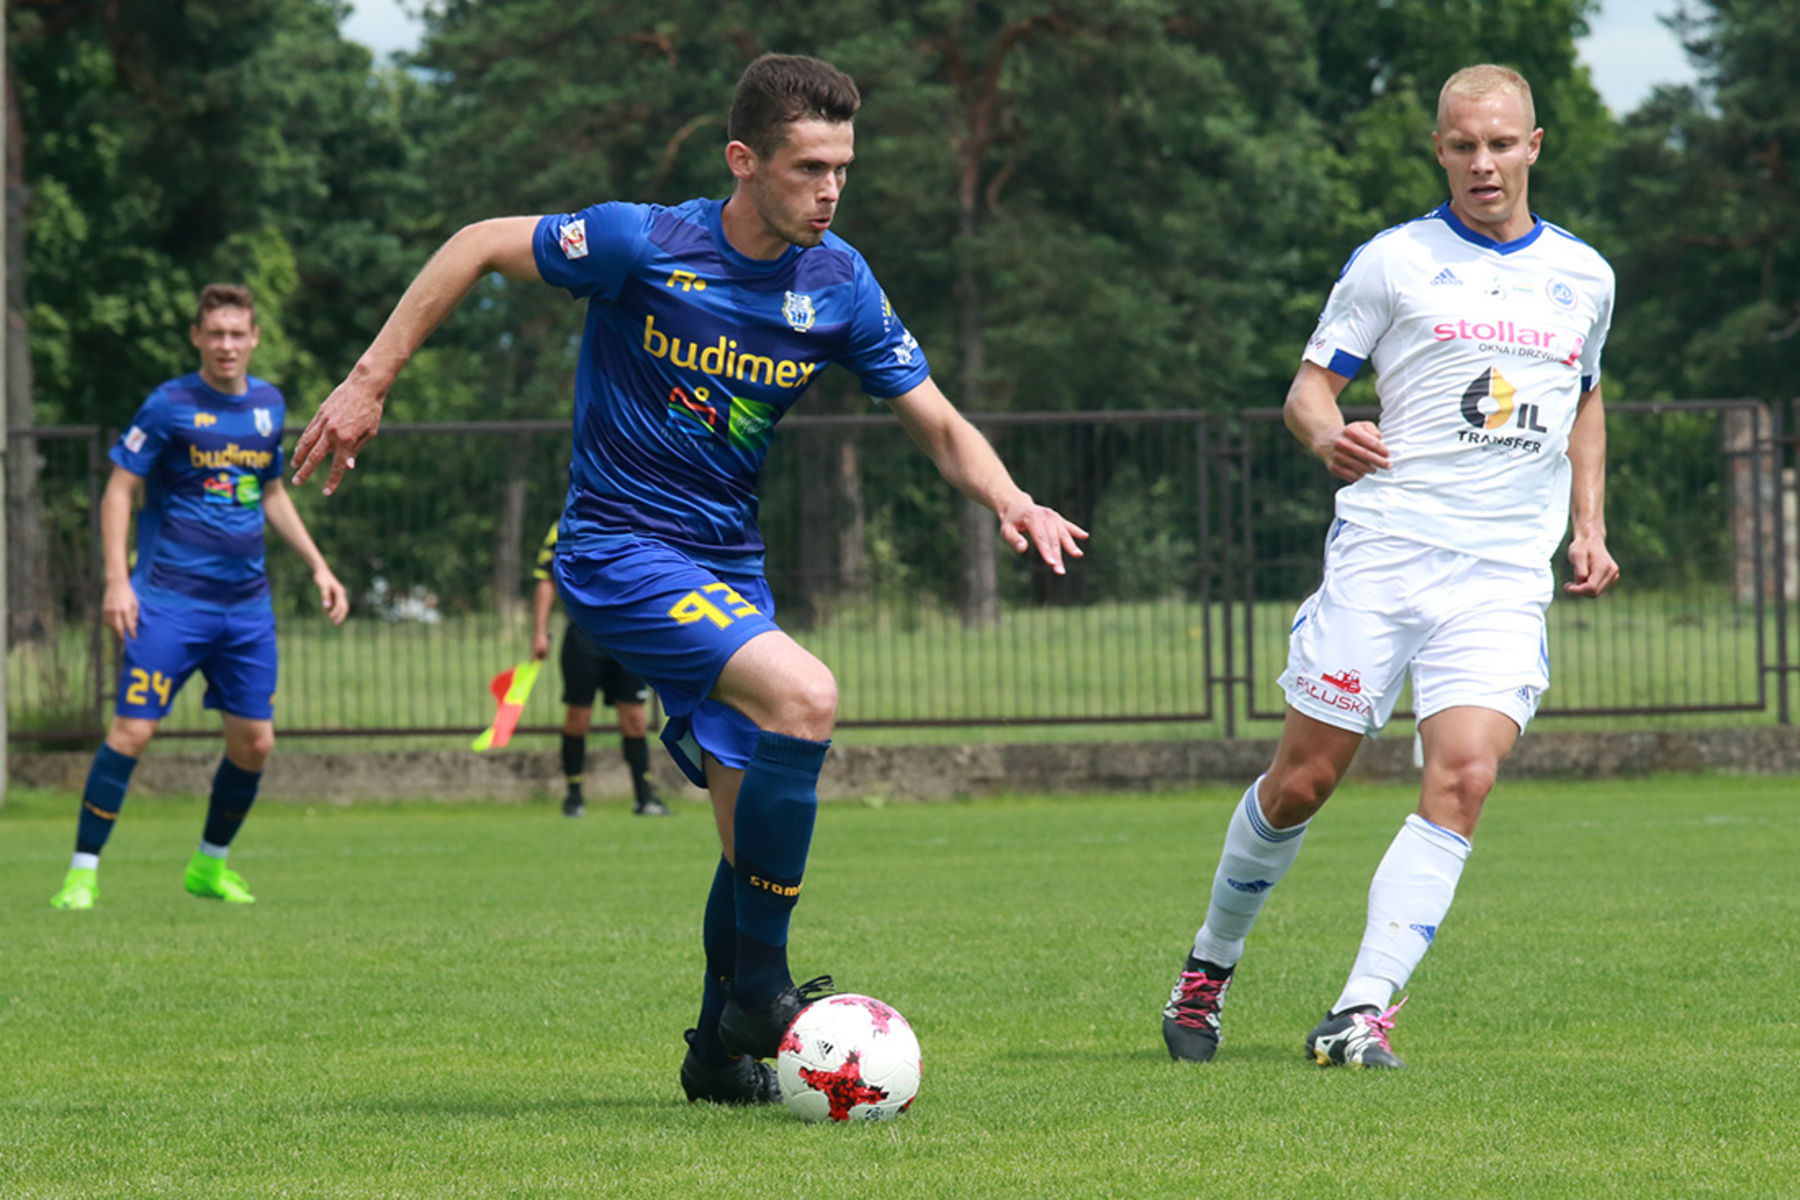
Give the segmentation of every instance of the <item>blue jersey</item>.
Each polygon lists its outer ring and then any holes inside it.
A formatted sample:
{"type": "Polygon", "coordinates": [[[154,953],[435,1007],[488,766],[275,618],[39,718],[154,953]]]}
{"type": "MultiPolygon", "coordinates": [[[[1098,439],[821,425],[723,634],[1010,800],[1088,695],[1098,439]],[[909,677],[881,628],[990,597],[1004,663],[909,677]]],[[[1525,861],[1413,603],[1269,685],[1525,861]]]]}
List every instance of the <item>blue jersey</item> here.
{"type": "Polygon", "coordinates": [[[138,518],[137,558],[132,577],[133,588],[150,599],[164,598],[192,608],[220,611],[269,604],[263,541],[262,485],[279,478],[285,464],[281,445],[286,403],[278,389],[252,376],[240,397],[215,390],[196,373],[166,382],[152,392],[109,455],[116,465],[146,480],[145,501],[138,518]]]}
{"type": "Polygon", "coordinates": [[[929,377],[925,356],[889,305],[866,262],[849,244],[829,232],[818,247],[790,247],[773,261],[749,259],[730,246],[720,226],[723,201],[696,199],[672,208],[612,202],[538,220],[534,252],[541,277],[589,303],[576,380],[572,461],[560,541],[581,554],[611,535],[652,536],[700,559],[756,569],[762,552],[756,487],[775,424],[826,366],[838,362],[858,375],[866,392],[879,400],[902,395],[929,377]]]}

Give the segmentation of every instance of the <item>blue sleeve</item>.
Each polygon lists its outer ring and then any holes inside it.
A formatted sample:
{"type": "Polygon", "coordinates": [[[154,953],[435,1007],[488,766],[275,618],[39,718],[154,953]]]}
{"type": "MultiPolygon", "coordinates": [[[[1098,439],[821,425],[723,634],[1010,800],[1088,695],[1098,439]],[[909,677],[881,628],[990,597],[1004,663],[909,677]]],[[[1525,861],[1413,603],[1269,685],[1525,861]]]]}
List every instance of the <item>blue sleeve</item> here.
{"type": "Polygon", "coordinates": [[[924,382],[930,375],[929,365],[922,348],[900,319],[864,261],[856,261],[856,298],[845,352],[837,361],[860,377],[864,392],[877,399],[888,399],[902,395],[924,382]]]}
{"type": "Polygon", "coordinates": [[[149,396],[134,416],[130,425],[110,451],[109,457],[116,465],[140,477],[148,477],[169,440],[171,420],[169,406],[162,390],[158,389],[149,396]]]}
{"type": "Polygon", "coordinates": [[[574,214],[550,214],[540,218],[534,233],[534,257],[543,280],[568,291],[574,299],[615,298],[644,246],[649,214],[647,206],[615,202],[594,205],[574,214]]]}

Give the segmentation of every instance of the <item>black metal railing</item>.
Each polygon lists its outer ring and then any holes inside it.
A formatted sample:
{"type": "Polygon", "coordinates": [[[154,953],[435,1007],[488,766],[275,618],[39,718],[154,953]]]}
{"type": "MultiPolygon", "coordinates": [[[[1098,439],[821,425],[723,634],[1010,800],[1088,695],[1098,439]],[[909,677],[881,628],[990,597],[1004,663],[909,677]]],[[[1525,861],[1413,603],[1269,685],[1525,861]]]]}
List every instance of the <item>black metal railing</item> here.
{"type": "MultiPolygon", "coordinates": [[[[953,493],[890,417],[792,417],[783,422],[760,489],[770,580],[782,624],[838,673],[843,727],[1184,723],[1217,737],[1281,715],[1280,672],[1292,608],[1316,585],[1335,481],[1295,445],[1273,408],[1222,414],[1197,411],[973,414],[1023,486],[1093,532],[1087,556],[1062,578],[997,542],[991,517],[953,493]]],[[[353,617],[340,629],[321,619],[310,580],[281,546],[269,551],[283,658],[277,717],[286,736],[472,733],[491,715],[486,679],[529,652],[529,571],[538,543],[560,509],[567,476],[566,422],[389,424],[335,497],[297,488],[294,499],[353,600],[353,617]]],[[[1563,600],[1551,606],[1552,685],[1543,718],[1715,714],[1792,724],[1800,674],[1796,653],[1795,405],[1745,400],[1614,406],[1609,412],[1608,540],[1625,573],[1618,591],[1597,602],[1563,600]]],[[[97,508],[112,431],[84,427],[10,430],[9,499],[11,610],[7,698],[13,738],[76,743],[103,728],[115,685],[117,645],[101,628],[97,508]]],[[[184,689],[163,735],[215,735],[198,686],[184,689]]],[[[558,725],[558,688],[546,681],[532,698],[524,728],[558,725]]]]}

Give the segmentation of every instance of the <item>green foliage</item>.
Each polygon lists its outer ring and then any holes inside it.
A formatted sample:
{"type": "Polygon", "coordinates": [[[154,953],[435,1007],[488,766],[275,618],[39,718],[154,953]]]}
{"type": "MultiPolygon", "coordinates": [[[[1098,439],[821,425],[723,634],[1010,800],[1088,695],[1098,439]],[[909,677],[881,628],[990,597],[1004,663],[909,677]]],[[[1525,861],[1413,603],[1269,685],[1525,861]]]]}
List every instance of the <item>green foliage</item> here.
{"type": "MultiPolygon", "coordinates": [[[[725,193],[724,116],[738,72],[765,49],[814,53],[842,64],[863,86],[857,159],[837,229],[864,251],[953,397],[984,409],[1235,409],[1279,404],[1302,341],[1344,259],[1357,244],[1443,199],[1429,138],[1438,86],[1453,69],[1481,59],[1517,66],[1531,79],[1546,148],[1533,176],[1534,207],[1597,245],[1619,267],[1620,303],[1607,357],[1609,399],[1768,395],[1800,368],[1800,205],[1789,164],[1800,160],[1800,99],[1790,65],[1800,57],[1800,0],[1691,4],[1680,26],[1703,73],[1699,89],[1665,91],[1615,125],[1574,55],[1592,0],[1285,0],[1249,7],[1220,0],[1128,0],[1100,6],[1026,0],[800,0],[773,9],[741,0],[623,0],[597,8],[542,0],[453,0],[426,8],[427,37],[408,69],[377,68],[335,30],[344,6],[329,0],[191,0],[137,6],[42,0],[7,13],[30,193],[28,307],[39,420],[121,424],[150,387],[195,365],[185,334],[195,288],[216,277],[256,286],[265,338],[254,368],[286,389],[297,423],[354,361],[431,249],[463,223],[490,216],[565,210],[612,198],[665,202],[725,193]]],[[[487,278],[404,371],[389,402],[389,421],[567,417],[582,311],[553,288],[487,278]]],[[[483,499],[437,523],[431,548],[392,544],[390,510],[345,513],[324,546],[360,589],[414,571],[455,580],[438,594],[453,612],[492,602],[496,507],[517,466],[474,437],[434,461],[467,477],[483,499]]],[[[1678,464],[1716,458],[1711,431],[1675,421],[1664,438],[1615,437],[1612,524],[1632,554],[1717,562],[1722,481],[1680,512],[1654,484],[1678,464]]],[[[873,454],[863,461],[870,572],[946,604],[958,591],[954,497],[873,454]]],[[[1264,497],[1258,548],[1290,590],[1289,544],[1316,541],[1315,487],[1278,487],[1264,497]]],[[[353,487],[393,507],[422,486],[406,452],[377,441],[353,487]]],[[[1148,475],[1053,498],[1085,516],[1163,504],[1148,475]]],[[[803,402],[805,412],[867,410],[851,381],[837,373],[803,402]]],[[[531,467],[530,526],[556,504],[558,463],[531,467]]],[[[1151,555],[1134,551],[1108,587],[1153,588],[1151,555]]],[[[804,521],[797,497],[771,495],[771,521],[804,521]]],[[[87,517],[73,493],[47,519],[58,529],[87,517]]],[[[1021,480],[1047,500],[1062,480],[1021,480]]]]}
{"type": "Polygon", "coordinates": [[[1793,0],[1754,4],[1723,0],[1692,5],[1677,25],[1702,75],[1698,88],[1661,89],[1626,121],[1601,177],[1604,206],[1613,225],[1623,317],[1608,348],[1608,361],[1631,398],[1786,398],[1800,366],[1800,187],[1791,164],[1800,161],[1800,92],[1792,66],[1800,56],[1800,4],[1793,0]]]}
{"type": "Polygon", "coordinates": [[[264,342],[252,370],[279,383],[303,413],[369,337],[405,279],[407,235],[428,183],[417,174],[402,113],[417,86],[404,77],[371,74],[368,53],[337,35],[338,6],[322,0],[184,0],[171,4],[85,8],[70,2],[14,16],[11,48],[24,126],[26,171],[33,190],[28,249],[30,318],[41,419],[120,425],[157,381],[193,370],[195,356],[185,337],[198,287],[215,279],[245,281],[256,289],[264,342]]]}

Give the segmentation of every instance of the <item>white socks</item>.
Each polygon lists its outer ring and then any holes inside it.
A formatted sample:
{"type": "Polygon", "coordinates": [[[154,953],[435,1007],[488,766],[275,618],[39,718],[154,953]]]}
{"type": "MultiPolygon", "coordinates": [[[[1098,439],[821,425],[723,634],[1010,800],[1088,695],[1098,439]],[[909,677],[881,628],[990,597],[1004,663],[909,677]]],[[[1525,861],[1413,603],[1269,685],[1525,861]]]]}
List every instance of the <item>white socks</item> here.
{"type": "Polygon", "coordinates": [[[1233,966],[1241,956],[1247,936],[1274,885],[1283,877],[1298,855],[1307,823],[1284,829],[1274,829],[1261,810],[1258,795],[1261,777],[1249,788],[1230,819],[1213,886],[1205,922],[1195,936],[1193,956],[1220,966],[1233,966]]]}
{"type": "Polygon", "coordinates": [[[1366,1004],[1385,1009],[1395,992],[1402,988],[1425,954],[1452,902],[1471,844],[1461,836],[1415,815],[1409,815],[1378,867],[1370,886],[1365,933],[1349,979],[1332,1012],[1366,1004]]]}
{"type": "Polygon", "coordinates": [[[228,846],[215,845],[202,839],[199,844],[198,849],[200,853],[212,858],[224,860],[228,855],[228,846]]]}
{"type": "Polygon", "coordinates": [[[97,870],[100,859],[98,854],[86,853],[77,851],[72,855],[71,868],[97,870]]]}

